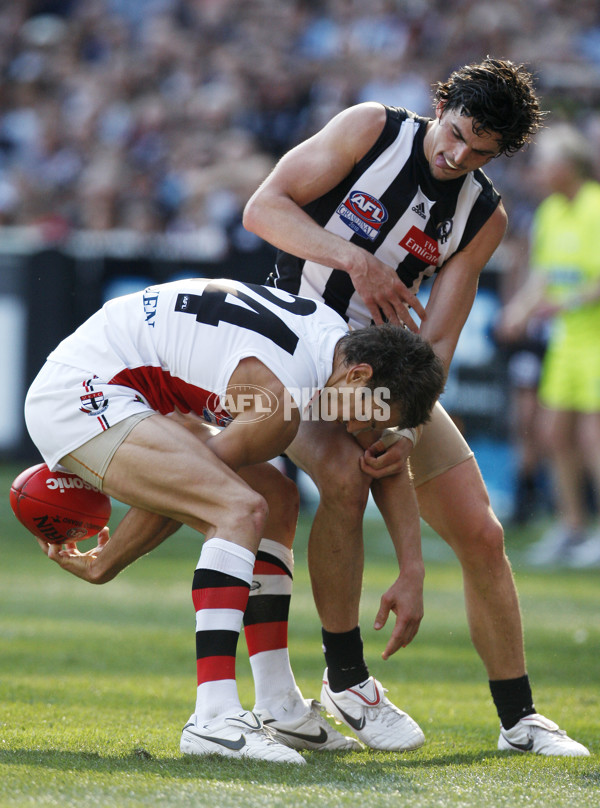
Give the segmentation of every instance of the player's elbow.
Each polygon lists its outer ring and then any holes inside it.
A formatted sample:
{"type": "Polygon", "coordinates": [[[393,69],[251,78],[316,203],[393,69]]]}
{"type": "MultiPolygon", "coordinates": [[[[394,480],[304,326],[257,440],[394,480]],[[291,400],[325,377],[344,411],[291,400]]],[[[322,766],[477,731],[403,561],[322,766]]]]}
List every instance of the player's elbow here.
{"type": "Polygon", "coordinates": [[[447,378],[449,370],[456,348],[458,341],[458,334],[447,334],[438,332],[436,328],[431,328],[426,335],[423,330],[422,335],[430,344],[437,357],[441,360],[447,378]]]}
{"type": "Polygon", "coordinates": [[[248,201],[244,207],[242,221],[244,228],[250,232],[260,235],[261,223],[263,219],[263,206],[261,192],[259,188],[248,201]]]}
{"type": "Polygon", "coordinates": [[[242,222],[245,229],[267,240],[270,231],[269,226],[273,219],[284,203],[286,195],[271,182],[265,182],[255,191],[246,204],[243,211],[242,222]]]}

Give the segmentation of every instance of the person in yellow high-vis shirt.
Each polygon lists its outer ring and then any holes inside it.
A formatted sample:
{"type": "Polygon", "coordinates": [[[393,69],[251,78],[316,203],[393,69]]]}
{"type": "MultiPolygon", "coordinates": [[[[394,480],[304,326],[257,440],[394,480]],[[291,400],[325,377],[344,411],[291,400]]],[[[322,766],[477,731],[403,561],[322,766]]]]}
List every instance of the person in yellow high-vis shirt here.
{"type": "Polygon", "coordinates": [[[566,563],[576,567],[600,564],[600,534],[597,511],[592,521],[587,514],[586,483],[591,482],[597,509],[600,497],[600,183],[594,180],[591,148],[582,133],[567,124],[561,124],[544,131],[539,137],[534,166],[542,183],[550,193],[537,208],[533,221],[529,280],[506,309],[503,319],[503,329],[514,332],[523,327],[531,316],[550,318],[552,325],[548,347],[543,363],[539,391],[540,401],[544,407],[543,432],[555,483],[558,522],[531,550],[530,561],[541,564],[566,563]]]}

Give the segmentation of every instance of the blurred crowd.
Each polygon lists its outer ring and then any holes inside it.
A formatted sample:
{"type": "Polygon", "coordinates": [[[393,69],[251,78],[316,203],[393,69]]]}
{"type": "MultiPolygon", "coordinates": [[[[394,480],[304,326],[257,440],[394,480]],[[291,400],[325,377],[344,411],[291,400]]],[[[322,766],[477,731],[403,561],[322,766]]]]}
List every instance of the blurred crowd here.
{"type": "MultiPolygon", "coordinates": [[[[216,257],[227,249],[228,238],[246,238],[239,226],[241,209],[248,197],[283,152],[318,129],[339,110],[362,100],[377,100],[428,115],[432,109],[432,84],[462,64],[491,55],[527,63],[535,74],[545,108],[577,122],[600,147],[600,116],[594,109],[600,102],[600,2],[549,0],[279,0],[21,0],[0,0],[0,224],[40,225],[49,239],[60,240],[73,229],[108,231],[116,228],[146,233],[203,233],[206,249],[216,257]]],[[[489,172],[503,193],[516,238],[526,232],[535,202],[535,189],[523,182],[528,160],[526,155],[492,164],[489,172]]],[[[498,260],[511,261],[509,239],[498,260]]]]}

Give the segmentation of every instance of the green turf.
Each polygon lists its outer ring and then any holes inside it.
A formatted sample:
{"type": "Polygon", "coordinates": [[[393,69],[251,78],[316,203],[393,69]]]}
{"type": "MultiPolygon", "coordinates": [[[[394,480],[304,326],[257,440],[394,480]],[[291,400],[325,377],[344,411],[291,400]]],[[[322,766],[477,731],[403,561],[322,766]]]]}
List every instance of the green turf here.
{"type": "MultiPolygon", "coordinates": [[[[598,572],[535,572],[522,565],[523,548],[536,531],[508,535],[508,544],[520,591],[526,631],[529,665],[537,706],[593,750],[590,759],[557,760],[497,753],[497,722],[481,664],[470,643],[465,620],[459,567],[436,537],[426,534],[426,617],[415,643],[385,663],[380,658],[384,638],[370,629],[381,592],[389,585],[395,570],[389,544],[378,520],[367,520],[367,566],[361,619],[370,671],[383,680],[393,700],[405,707],[422,725],[428,738],[424,748],[409,754],[363,752],[346,754],[305,753],[308,765],[302,768],[236,761],[183,758],[178,751],[180,729],[193,709],[195,694],[194,619],[190,596],[191,576],[200,548],[190,531],[182,532],[106,586],[93,587],[65,574],[42,555],[34,539],[14,520],[6,499],[10,481],[20,468],[0,468],[0,689],[0,806],[220,806],[291,806],[424,806],[531,806],[585,808],[600,804],[599,730],[600,720],[598,572]]],[[[317,697],[323,665],[318,622],[310,595],[306,565],[307,517],[298,528],[295,586],[290,629],[291,653],[296,676],[306,696],[317,697]]],[[[242,702],[250,708],[254,698],[244,641],[240,642],[238,670],[242,702]]]]}

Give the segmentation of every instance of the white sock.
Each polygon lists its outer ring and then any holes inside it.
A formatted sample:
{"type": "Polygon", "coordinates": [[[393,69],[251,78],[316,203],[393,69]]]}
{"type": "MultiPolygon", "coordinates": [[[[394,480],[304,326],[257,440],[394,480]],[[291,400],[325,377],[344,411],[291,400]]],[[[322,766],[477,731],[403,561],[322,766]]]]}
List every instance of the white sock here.
{"type": "Polygon", "coordinates": [[[196,611],[196,637],[198,681],[195,714],[199,723],[204,723],[221,714],[241,712],[242,708],[238,694],[235,673],[235,661],[237,641],[247,603],[254,562],[254,553],[232,542],[217,538],[205,541],[195,573],[192,595],[196,611]]]}
{"type": "Polygon", "coordinates": [[[287,619],[292,588],[293,552],[278,542],[263,538],[258,549],[249,601],[244,621],[251,666],[255,684],[255,710],[267,709],[277,720],[294,720],[306,712],[307,708],[292,672],[287,645],[287,619]]]}

